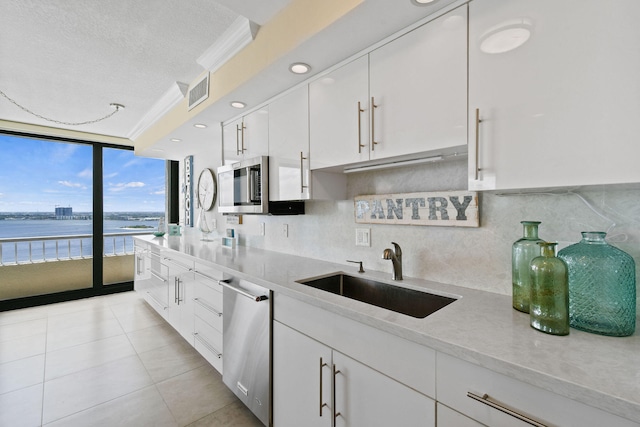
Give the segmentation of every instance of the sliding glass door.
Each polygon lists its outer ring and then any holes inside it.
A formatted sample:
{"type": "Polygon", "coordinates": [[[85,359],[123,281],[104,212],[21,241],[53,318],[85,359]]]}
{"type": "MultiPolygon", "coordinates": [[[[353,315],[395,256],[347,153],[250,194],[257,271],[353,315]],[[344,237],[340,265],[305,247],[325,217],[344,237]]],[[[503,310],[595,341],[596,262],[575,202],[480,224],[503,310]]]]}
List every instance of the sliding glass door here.
{"type": "Polygon", "coordinates": [[[132,287],[133,275],[133,235],[150,233],[165,210],[165,161],[135,157],[131,148],[111,146],[90,142],[43,138],[16,134],[0,133],[0,267],[0,310],[101,294],[132,287]]]}

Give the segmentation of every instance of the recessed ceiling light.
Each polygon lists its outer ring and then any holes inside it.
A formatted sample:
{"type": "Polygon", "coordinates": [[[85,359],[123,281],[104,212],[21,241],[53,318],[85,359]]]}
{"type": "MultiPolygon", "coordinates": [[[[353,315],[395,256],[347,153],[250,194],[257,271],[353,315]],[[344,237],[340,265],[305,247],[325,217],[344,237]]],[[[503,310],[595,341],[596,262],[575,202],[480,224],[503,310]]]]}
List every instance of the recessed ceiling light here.
{"type": "Polygon", "coordinates": [[[298,74],[304,74],[308,73],[311,69],[309,65],[304,63],[298,62],[299,63],[294,63],[289,66],[289,70],[293,73],[298,74]]]}
{"type": "Polygon", "coordinates": [[[246,107],[246,104],[242,102],[238,101],[233,101],[229,104],[234,108],[241,109],[246,107]]]}
{"type": "Polygon", "coordinates": [[[201,124],[197,123],[199,124],[194,124],[194,127],[201,129],[207,128],[207,125],[203,124],[201,124]]]}
{"type": "Polygon", "coordinates": [[[178,138],[171,138],[170,141],[173,142],[181,142],[182,140],[178,138]]]}
{"type": "Polygon", "coordinates": [[[437,0],[410,0],[416,5],[421,6],[426,5],[432,3],[437,0]]]}
{"type": "Polygon", "coordinates": [[[505,22],[488,30],[480,39],[480,50],[485,53],[492,54],[498,54],[507,52],[516,49],[526,43],[531,36],[533,25],[528,19],[518,19],[505,22]]]}

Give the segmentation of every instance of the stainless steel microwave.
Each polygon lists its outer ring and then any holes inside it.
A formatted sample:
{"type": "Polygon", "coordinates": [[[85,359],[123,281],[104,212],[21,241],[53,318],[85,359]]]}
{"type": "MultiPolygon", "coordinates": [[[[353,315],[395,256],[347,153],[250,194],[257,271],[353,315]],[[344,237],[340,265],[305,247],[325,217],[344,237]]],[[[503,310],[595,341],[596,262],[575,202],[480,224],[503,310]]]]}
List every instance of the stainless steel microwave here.
{"type": "Polygon", "coordinates": [[[218,168],[218,186],[219,212],[226,213],[264,214],[268,213],[268,191],[269,185],[268,156],[260,156],[254,158],[246,159],[230,165],[225,165],[218,168]]]}

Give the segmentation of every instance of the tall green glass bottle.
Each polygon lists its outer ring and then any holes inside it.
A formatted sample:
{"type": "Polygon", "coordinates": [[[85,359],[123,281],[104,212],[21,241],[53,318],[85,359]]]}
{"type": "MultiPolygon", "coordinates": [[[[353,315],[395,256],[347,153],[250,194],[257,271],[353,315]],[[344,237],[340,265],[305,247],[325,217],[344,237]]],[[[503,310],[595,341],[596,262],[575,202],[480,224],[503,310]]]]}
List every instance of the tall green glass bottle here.
{"type": "Polygon", "coordinates": [[[540,249],[537,243],[542,241],[538,236],[538,231],[539,221],[521,221],[523,228],[523,237],[512,244],[512,300],[513,308],[529,314],[530,284],[531,280],[530,269],[530,264],[531,260],[540,254],[540,249]]]}
{"type": "Polygon", "coordinates": [[[569,304],[568,271],[566,264],[560,259],[556,257],[556,242],[539,242],[541,255],[533,259],[530,264],[531,278],[530,316],[530,323],[532,327],[546,333],[557,335],[568,335],[570,327],[569,322],[569,304]]]}

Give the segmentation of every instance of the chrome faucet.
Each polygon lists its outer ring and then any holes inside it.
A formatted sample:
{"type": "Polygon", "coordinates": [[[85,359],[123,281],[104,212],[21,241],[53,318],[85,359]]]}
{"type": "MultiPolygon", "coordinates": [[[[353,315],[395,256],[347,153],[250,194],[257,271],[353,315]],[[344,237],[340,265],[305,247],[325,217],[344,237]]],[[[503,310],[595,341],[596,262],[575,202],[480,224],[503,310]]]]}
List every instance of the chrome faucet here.
{"type": "Polygon", "coordinates": [[[388,260],[392,260],[393,269],[393,273],[392,280],[403,280],[402,271],[402,251],[400,246],[396,242],[391,242],[394,246],[395,251],[389,248],[386,248],[383,253],[382,258],[388,260]]]}

